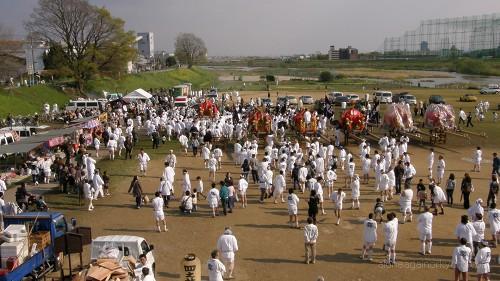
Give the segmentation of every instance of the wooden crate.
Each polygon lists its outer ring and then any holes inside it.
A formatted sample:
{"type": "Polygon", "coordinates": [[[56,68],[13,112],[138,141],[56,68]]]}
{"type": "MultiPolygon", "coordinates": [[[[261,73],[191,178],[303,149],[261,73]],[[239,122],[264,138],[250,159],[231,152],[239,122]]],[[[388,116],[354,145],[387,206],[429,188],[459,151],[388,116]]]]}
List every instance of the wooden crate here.
{"type": "Polygon", "coordinates": [[[31,250],[32,245],[36,242],[37,246],[36,248],[38,252],[39,251],[51,244],[50,233],[51,232],[46,231],[42,231],[40,232],[32,233],[29,237],[29,249],[31,250]]]}

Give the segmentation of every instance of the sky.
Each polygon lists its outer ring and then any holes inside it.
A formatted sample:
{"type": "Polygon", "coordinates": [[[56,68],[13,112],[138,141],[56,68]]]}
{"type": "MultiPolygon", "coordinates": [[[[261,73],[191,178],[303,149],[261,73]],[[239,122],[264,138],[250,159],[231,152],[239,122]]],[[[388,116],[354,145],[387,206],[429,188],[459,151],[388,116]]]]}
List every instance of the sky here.
{"type": "MultiPolygon", "coordinates": [[[[155,50],[173,51],[176,35],[183,32],[192,33],[204,40],[210,56],[271,56],[301,54],[309,54],[317,52],[326,53],[330,45],[338,47],[353,46],[363,52],[381,49],[385,37],[402,35],[405,31],[415,29],[421,20],[489,14],[500,12],[500,0],[305,0],[106,0],[89,0],[92,4],[108,8],[114,17],[120,17],[126,21],[126,28],[138,32],[154,32],[155,50]]],[[[14,29],[17,36],[21,37],[25,33],[23,25],[37,4],[38,0],[0,0],[0,23],[14,29]]]]}

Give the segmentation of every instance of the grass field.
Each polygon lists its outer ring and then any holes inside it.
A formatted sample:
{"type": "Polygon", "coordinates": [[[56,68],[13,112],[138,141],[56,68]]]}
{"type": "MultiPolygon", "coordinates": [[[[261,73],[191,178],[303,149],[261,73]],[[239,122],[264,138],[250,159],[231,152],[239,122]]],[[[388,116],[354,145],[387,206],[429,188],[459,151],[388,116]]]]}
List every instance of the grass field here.
{"type": "Polygon", "coordinates": [[[71,96],[63,92],[48,85],[38,85],[33,87],[26,87],[10,89],[0,89],[0,117],[5,118],[8,113],[12,113],[14,115],[20,115],[33,114],[36,112],[40,113],[42,109],[42,105],[47,102],[52,106],[55,102],[60,106],[66,103],[71,97],[71,96]]]}
{"type": "MultiPolygon", "coordinates": [[[[196,68],[191,69],[176,69],[171,71],[159,72],[150,72],[133,75],[128,75],[119,80],[107,78],[89,81],[87,87],[89,92],[99,93],[103,90],[116,92],[127,93],[139,88],[143,88],[147,90],[151,88],[169,88],[175,85],[186,82],[192,83],[195,89],[204,88],[208,88],[212,85],[217,82],[217,76],[213,73],[209,71],[196,68]]],[[[66,93],[49,85],[39,85],[32,87],[25,87],[10,89],[0,89],[0,117],[5,118],[8,113],[15,115],[25,115],[40,112],[44,103],[48,102],[52,106],[55,102],[61,107],[74,96],[66,93]]]]}
{"type": "Polygon", "coordinates": [[[169,88],[178,84],[188,82],[193,84],[194,88],[208,88],[215,82],[217,77],[209,71],[198,68],[187,69],[182,68],[168,71],[142,73],[138,74],[128,75],[121,79],[105,78],[98,80],[89,81],[86,86],[86,89],[91,92],[99,93],[103,90],[108,91],[126,93],[130,92],[138,88],[143,88],[147,90],[151,88],[169,88]]]}
{"type": "Polygon", "coordinates": [[[230,62],[218,62],[208,63],[210,65],[261,67],[303,69],[313,68],[324,69],[361,68],[370,68],[382,70],[415,70],[438,71],[446,71],[457,72],[466,74],[489,75],[500,75],[500,59],[481,59],[461,58],[457,59],[441,58],[428,58],[424,59],[389,59],[367,60],[350,61],[346,60],[333,61],[323,60],[298,60],[286,61],[279,59],[248,59],[240,61],[230,62]]]}

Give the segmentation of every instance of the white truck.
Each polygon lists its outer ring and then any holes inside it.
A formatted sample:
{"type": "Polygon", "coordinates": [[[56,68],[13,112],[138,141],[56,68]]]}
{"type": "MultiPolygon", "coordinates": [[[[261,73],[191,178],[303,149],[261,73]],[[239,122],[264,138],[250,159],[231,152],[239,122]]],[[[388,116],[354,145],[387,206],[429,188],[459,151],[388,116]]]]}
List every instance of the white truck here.
{"type": "Polygon", "coordinates": [[[125,259],[130,256],[139,261],[140,254],[145,254],[148,262],[151,266],[154,273],[155,271],[155,261],[153,253],[154,246],[150,244],[142,237],[125,235],[111,235],[107,236],[101,236],[92,240],[91,249],[91,263],[101,258],[109,258],[112,252],[113,258],[119,261],[123,268],[127,268],[128,260],[125,259]]]}

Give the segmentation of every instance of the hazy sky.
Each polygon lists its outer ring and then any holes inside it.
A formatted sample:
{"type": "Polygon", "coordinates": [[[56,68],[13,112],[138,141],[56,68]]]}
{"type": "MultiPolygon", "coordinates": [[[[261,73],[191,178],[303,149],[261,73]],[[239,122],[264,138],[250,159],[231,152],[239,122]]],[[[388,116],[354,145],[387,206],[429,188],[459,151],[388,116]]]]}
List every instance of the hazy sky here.
{"type": "MultiPolygon", "coordinates": [[[[153,31],[155,38],[155,49],[172,51],[176,34],[183,32],[191,32],[204,39],[210,55],[282,55],[321,52],[326,53],[330,44],[340,47],[351,45],[363,51],[379,50],[386,36],[400,36],[404,31],[416,28],[421,20],[448,17],[488,14],[500,12],[500,0],[306,0],[107,0],[89,0],[95,5],[107,7],[113,15],[125,19],[127,28],[136,31],[153,31]]],[[[37,0],[0,0],[0,22],[14,28],[19,36],[24,33],[23,23],[37,4],[37,0]]]]}

